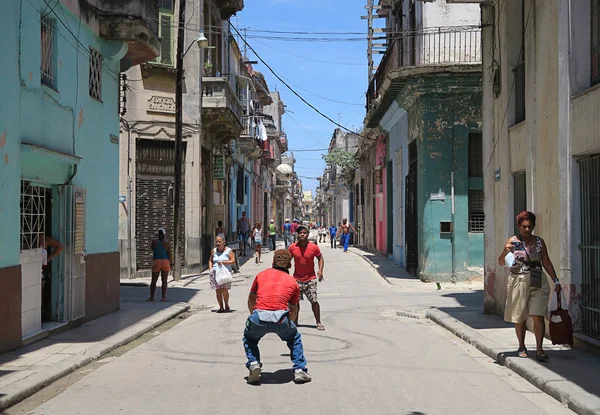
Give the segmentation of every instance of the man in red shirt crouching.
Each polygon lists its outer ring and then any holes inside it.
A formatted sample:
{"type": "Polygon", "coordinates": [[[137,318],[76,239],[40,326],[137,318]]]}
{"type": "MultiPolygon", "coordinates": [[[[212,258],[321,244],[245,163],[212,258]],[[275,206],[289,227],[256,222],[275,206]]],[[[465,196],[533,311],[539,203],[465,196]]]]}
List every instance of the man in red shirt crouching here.
{"type": "MultiPolygon", "coordinates": [[[[320,306],[317,300],[317,276],[320,283],[323,279],[324,260],[320,250],[317,244],[309,243],[308,237],[310,232],[306,226],[301,225],[297,228],[298,236],[298,242],[291,244],[288,248],[294,259],[294,278],[300,287],[301,299],[305,296],[311,304],[318,330],[324,330],[325,328],[321,322],[320,315],[320,306]],[[315,274],[314,261],[317,257],[319,266],[318,275],[315,274]]],[[[298,325],[298,320],[296,315],[295,324],[298,325]]],[[[298,304],[298,314],[300,307],[298,304]]]]}
{"type": "Polygon", "coordinates": [[[291,265],[291,254],[286,250],[278,250],[274,252],[273,268],[260,272],[256,277],[252,285],[248,300],[248,307],[251,314],[247,319],[243,341],[247,359],[246,366],[249,370],[248,383],[254,384],[259,382],[261,371],[260,354],[258,346],[260,339],[269,333],[275,333],[286,343],[289,349],[294,371],[294,382],[303,383],[311,381],[303,351],[301,336],[293,322],[297,317],[300,289],[294,278],[289,275],[289,269],[291,265]]]}

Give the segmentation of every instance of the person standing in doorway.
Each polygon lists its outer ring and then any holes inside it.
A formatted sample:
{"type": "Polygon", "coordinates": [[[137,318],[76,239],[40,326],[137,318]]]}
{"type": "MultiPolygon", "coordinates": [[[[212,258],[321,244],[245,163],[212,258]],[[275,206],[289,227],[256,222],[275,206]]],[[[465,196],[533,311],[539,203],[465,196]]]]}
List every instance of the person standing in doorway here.
{"type": "Polygon", "coordinates": [[[153,240],[151,243],[151,248],[153,252],[153,257],[152,276],[150,288],[150,296],[146,301],[154,301],[154,297],[159,273],[161,276],[161,282],[162,296],[161,301],[167,301],[167,296],[166,298],[168,277],[172,264],[173,264],[170,244],[165,239],[165,232],[164,228],[160,228],[157,233],[158,239],[153,240]]]}
{"type": "MultiPolygon", "coordinates": [[[[308,239],[309,231],[305,225],[298,226],[298,242],[290,245],[289,250],[294,260],[294,277],[300,286],[301,298],[305,296],[311,304],[312,309],[316,322],[318,330],[324,330],[325,328],[321,321],[320,310],[320,306],[317,296],[317,277],[319,282],[323,281],[324,260],[320,250],[317,244],[311,244],[308,239]],[[315,257],[317,259],[319,268],[317,273],[315,273],[314,262],[315,257]]],[[[298,316],[294,322],[298,326],[298,316]]],[[[298,306],[298,315],[300,308],[299,303],[298,306]]]]}
{"type": "Polygon", "coordinates": [[[259,221],[255,227],[253,233],[254,242],[255,250],[255,261],[257,264],[262,262],[261,259],[262,248],[263,240],[263,232],[262,225],[259,221]]]}
{"type": "Polygon", "coordinates": [[[347,252],[348,250],[350,239],[350,233],[351,231],[355,233],[356,233],[356,231],[346,218],[344,218],[341,225],[341,232],[342,244],[344,248],[344,252],[347,252]]]}
{"type": "Polygon", "coordinates": [[[337,227],[332,223],[329,229],[330,239],[331,248],[334,249],[337,247],[337,238],[336,240],[337,234],[337,227]]]}
{"type": "Polygon", "coordinates": [[[285,248],[288,249],[292,242],[292,238],[291,229],[292,225],[289,218],[286,218],[284,224],[282,227],[285,244],[285,248]]]}
{"type": "Polygon", "coordinates": [[[259,341],[268,333],[276,333],[281,340],[286,342],[289,349],[294,371],[294,382],[303,383],[311,381],[311,377],[308,373],[307,365],[304,354],[301,336],[293,322],[296,318],[300,292],[298,285],[294,279],[289,274],[289,269],[291,265],[291,254],[285,250],[277,250],[274,254],[272,268],[266,270],[259,273],[252,284],[248,298],[248,307],[250,314],[246,322],[244,333],[243,342],[247,360],[246,366],[249,370],[248,383],[253,384],[259,383],[262,365],[258,345],[259,341]]]}
{"type": "Polygon", "coordinates": [[[270,247],[269,247],[271,251],[275,251],[276,249],[276,238],[278,235],[281,236],[278,231],[274,222],[274,219],[271,219],[268,228],[270,244],[270,247]]]}
{"type": "Polygon", "coordinates": [[[240,241],[241,256],[246,256],[246,247],[250,229],[250,222],[246,215],[246,211],[242,212],[242,217],[238,221],[238,234],[240,241]]]}
{"type": "Polygon", "coordinates": [[[231,288],[231,283],[227,283],[218,285],[216,279],[216,272],[219,266],[225,266],[231,273],[232,266],[235,262],[234,252],[230,248],[226,246],[226,239],[220,235],[215,238],[216,247],[212,250],[208,265],[210,272],[210,283],[212,288],[215,289],[217,299],[219,306],[217,313],[221,313],[230,312],[229,301],[229,291],[231,288]]]}
{"type": "Polygon", "coordinates": [[[226,236],[227,232],[227,231],[223,226],[223,222],[219,220],[217,224],[218,226],[215,230],[215,237],[219,235],[221,235],[226,236]]]}
{"type": "Polygon", "coordinates": [[[42,267],[41,272],[42,282],[41,286],[42,292],[42,321],[47,321],[51,320],[52,312],[52,288],[51,279],[52,277],[50,261],[54,258],[61,254],[64,249],[63,244],[48,236],[41,234],[40,237],[40,246],[42,248],[42,267]]]}

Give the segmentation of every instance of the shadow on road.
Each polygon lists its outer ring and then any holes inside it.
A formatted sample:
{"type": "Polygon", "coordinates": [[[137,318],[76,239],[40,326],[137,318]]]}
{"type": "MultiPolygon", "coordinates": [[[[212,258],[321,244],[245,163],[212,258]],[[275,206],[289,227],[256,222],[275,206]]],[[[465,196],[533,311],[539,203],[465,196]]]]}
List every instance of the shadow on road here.
{"type": "MultiPolygon", "coordinates": [[[[265,384],[282,384],[291,383],[294,378],[294,370],[290,368],[286,369],[281,369],[274,372],[261,372],[261,378],[260,383],[252,386],[259,386],[265,384]]],[[[247,380],[247,377],[244,378],[247,380]]]]}

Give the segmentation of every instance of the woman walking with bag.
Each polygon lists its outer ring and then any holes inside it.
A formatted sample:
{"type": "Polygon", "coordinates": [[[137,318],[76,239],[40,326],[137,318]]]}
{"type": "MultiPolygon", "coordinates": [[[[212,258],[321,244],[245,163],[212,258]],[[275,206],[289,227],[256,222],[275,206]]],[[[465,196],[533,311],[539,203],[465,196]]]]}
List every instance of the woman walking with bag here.
{"type": "Polygon", "coordinates": [[[549,361],[549,357],[544,351],[542,345],[545,332],[545,317],[548,313],[548,302],[550,294],[550,289],[548,281],[542,270],[542,266],[554,282],[556,292],[560,292],[561,287],[552,263],[548,255],[546,245],[543,239],[532,234],[536,224],[536,216],[532,212],[523,211],[516,218],[519,234],[511,237],[507,241],[503,250],[498,259],[500,265],[507,265],[510,269],[508,281],[508,289],[504,317],[505,321],[514,323],[519,344],[518,357],[527,358],[528,356],[525,344],[526,322],[528,317],[532,318],[534,325],[534,332],[536,339],[536,360],[543,362],[549,361]]]}
{"type": "Polygon", "coordinates": [[[215,290],[218,303],[220,308],[216,311],[219,313],[230,312],[229,301],[229,290],[231,287],[231,282],[219,285],[216,276],[217,272],[220,271],[219,267],[224,267],[231,275],[231,270],[232,266],[235,262],[234,252],[226,246],[226,242],[224,236],[218,235],[215,240],[216,246],[211,252],[211,256],[209,260],[210,278],[211,287],[215,290]]]}

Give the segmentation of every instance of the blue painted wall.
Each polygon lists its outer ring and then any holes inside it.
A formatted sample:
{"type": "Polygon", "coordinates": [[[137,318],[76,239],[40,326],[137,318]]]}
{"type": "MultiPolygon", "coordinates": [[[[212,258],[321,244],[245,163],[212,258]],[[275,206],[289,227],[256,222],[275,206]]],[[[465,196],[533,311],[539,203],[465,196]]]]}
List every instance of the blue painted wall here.
{"type": "Polygon", "coordinates": [[[421,279],[428,281],[442,281],[451,279],[454,266],[455,277],[459,280],[468,279],[478,273],[469,267],[483,267],[483,234],[468,233],[468,191],[469,187],[468,166],[468,147],[469,133],[481,131],[481,93],[471,91],[478,88],[470,85],[477,81],[477,77],[440,80],[434,78],[428,88],[431,93],[423,95],[410,111],[409,116],[415,120],[413,126],[417,127],[418,169],[419,254],[419,272],[421,279]],[[442,233],[440,225],[442,221],[454,223],[454,234],[442,233]],[[452,216],[451,187],[451,173],[454,169],[455,213],[452,216]],[[445,193],[445,200],[431,200],[431,194],[441,192],[445,193]],[[446,93],[448,82],[454,82],[457,87],[451,94],[446,93]],[[461,81],[465,83],[461,92],[461,81]]]}
{"type": "Polygon", "coordinates": [[[20,161],[20,146],[19,142],[20,134],[19,109],[20,86],[18,66],[19,54],[19,14],[21,6],[18,1],[10,1],[3,5],[2,13],[0,13],[0,27],[2,27],[2,36],[0,36],[0,47],[3,63],[0,67],[0,128],[0,195],[0,264],[0,268],[17,265],[19,264],[19,238],[20,233],[19,214],[20,183],[17,179],[20,175],[19,167],[20,161]]]}
{"type": "MultiPolygon", "coordinates": [[[[55,184],[62,184],[64,178],[69,176],[72,169],[70,165],[57,170],[56,163],[39,156],[21,158],[20,141],[33,143],[55,151],[82,157],[72,184],[87,188],[86,221],[86,249],[88,254],[118,252],[117,232],[118,220],[118,145],[110,143],[110,135],[119,136],[118,97],[119,55],[114,52],[124,50],[121,42],[105,41],[99,38],[83,23],[59,3],[54,10],[64,23],[78,37],[82,47],[60,21],[55,20],[56,78],[56,90],[41,85],[40,68],[41,51],[40,30],[40,11],[47,11],[42,0],[21,1],[20,6],[10,2],[0,18],[3,27],[2,48],[5,63],[0,69],[0,88],[3,92],[0,102],[0,137],[6,130],[6,143],[0,150],[9,159],[7,164],[2,153],[0,167],[0,184],[3,196],[0,201],[0,267],[19,263],[19,190],[21,176],[40,179],[55,184]],[[102,102],[89,96],[89,46],[96,49],[103,54],[102,102]]],[[[55,14],[49,14],[49,18],[56,18],[55,14]]]]}

